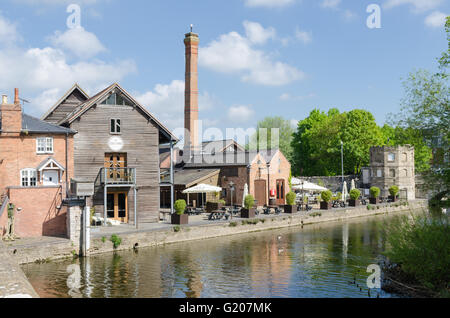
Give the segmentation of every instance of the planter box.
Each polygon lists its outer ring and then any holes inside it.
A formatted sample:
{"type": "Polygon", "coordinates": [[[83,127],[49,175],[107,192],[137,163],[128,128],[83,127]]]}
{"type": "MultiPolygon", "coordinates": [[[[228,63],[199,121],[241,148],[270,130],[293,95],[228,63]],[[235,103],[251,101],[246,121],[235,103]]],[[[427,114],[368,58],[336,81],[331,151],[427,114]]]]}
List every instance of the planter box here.
{"type": "Polygon", "coordinates": [[[284,205],[284,213],[290,213],[288,214],[296,213],[298,209],[298,206],[296,205],[284,205]]]}
{"type": "Polygon", "coordinates": [[[190,215],[185,214],[179,215],[175,213],[171,215],[171,224],[178,225],[188,224],[189,216],[190,215]]]}
{"type": "Polygon", "coordinates": [[[360,201],[358,200],[354,200],[350,199],[349,202],[349,206],[352,207],[356,207],[360,206],[360,201]]]}
{"type": "Polygon", "coordinates": [[[389,196],[390,201],[393,202],[397,202],[398,200],[397,196],[393,197],[395,196],[389,196]]]}
{"type": "Polygon", "coordinates": [[[371,204],[375,204],[375,205],[380,203],[380,199],[378,198],[369,198],[370,205],[371,204]]]}
{"type": "Polygon", "coordinates": [[[332,203],[330,202],[326,202],[322,201],[321,203],[320,201],[320,209],[323,210],[331,210],[332,208],[332,203]]]}
{"type": "Polygon", "coordinates": [[[242,209],[241,210],[241,218],[255,218],[256,213],[256,209],[254,208],[253,208],[249,210],[248,210],[244,208],[242,209]]]}

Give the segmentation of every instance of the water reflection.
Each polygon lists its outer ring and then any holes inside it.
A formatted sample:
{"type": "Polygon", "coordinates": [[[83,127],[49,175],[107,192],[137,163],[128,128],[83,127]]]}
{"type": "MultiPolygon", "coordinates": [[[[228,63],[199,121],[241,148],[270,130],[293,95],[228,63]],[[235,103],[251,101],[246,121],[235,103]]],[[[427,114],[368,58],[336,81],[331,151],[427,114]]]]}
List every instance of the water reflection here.
{"type": "MultiPolygon", "coordinates": [[[[366,282],[368,276],[367,267],[376,262],[385,245],[381,232],[383,217],[375,217],[370,219],[356,220],[343,223],[319,224],[300,228],[284,229],[212,239],[118,253],[101,255],[72,262],[68,261],[26,265],[22,268],[41,297],[91,297],[95,298],[144,297],[177,297],[186,298],[209,297],[367,297],[368,292],[366,282]],[[354,280],[360,285],[350,284],[354,280]]],[[[382,297],[391,296],[381,292],[382,297]]]]}

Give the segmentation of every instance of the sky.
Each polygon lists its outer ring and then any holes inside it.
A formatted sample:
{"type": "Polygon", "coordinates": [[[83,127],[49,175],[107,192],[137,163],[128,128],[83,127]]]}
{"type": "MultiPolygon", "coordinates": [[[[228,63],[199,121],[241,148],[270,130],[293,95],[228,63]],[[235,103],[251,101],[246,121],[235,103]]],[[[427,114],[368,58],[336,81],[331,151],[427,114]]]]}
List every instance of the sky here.
{"type": "Polygon", "coordinates": [[[179,0],[0,0],[0,93],[12,97],[15,86],[19,88],[21,97],[30,101],[25,107],[25,112],[40,117],[76,82],[91,96],[116,81],[129,92],[164,124],[172,130],[183,126],[184,91],[184,37],[191,25],[200,38],[199,63],[200,118],[204,128],[253,127],[266,116],[281,116],[295,124],[316,107],[325,111],[334,107],[344,112],[357,108],[371,111],[380,125],[384,124],[390,113],[398,112],[403,95],[402,80],[412,71],[422,69],[436,70],[436,60],[447,47],[444,25],[445,16],[450,13],[450,0],[197,0],[193,1],[179,0]],[[78,4],[81,10],[79,27],[72,18],[71,4],[78,4]],[[380,8],[378,20],[371,19],[375,11],[366,9],[374,4],[380,8]],[[378,27],[368,28],[368,22],[379,21],[378,27]]]}

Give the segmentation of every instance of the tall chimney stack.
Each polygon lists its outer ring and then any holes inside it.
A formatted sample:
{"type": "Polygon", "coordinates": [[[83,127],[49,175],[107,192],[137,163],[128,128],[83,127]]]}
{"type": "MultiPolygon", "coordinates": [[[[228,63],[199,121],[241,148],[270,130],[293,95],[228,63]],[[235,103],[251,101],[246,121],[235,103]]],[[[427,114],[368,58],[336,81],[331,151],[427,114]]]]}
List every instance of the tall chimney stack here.
{"type": "Polygon", "coordinates": [[[16,105],[20,104],[19,95],[19,89],[17,88],[15,88],[15,95],[14,104],[16,105]]]}
{"type": "Polygon", "coordinates": [[[7,96],[3,94],[2,103],[0,106],[0,110],[2,114],[1,119],[1,134],[11,136],[20,136],[22,129],[22,108],[19,99],[18,90],[16,87],[15,91],[15,95],[14,104],[8,104],[7,96]]]}
{"type": "Polygon", "coordinates": [[[186,34],[184,41],[186,49],[185,53],[186,57],[185,91],[185,127],[184,150],[185,154],[189,156],[188,159],[195,152],[199,151],[198,112],[198,51],[199,39],[198,34],[192,33],[192,25],[191,28],[191,32],[186,34]]]}

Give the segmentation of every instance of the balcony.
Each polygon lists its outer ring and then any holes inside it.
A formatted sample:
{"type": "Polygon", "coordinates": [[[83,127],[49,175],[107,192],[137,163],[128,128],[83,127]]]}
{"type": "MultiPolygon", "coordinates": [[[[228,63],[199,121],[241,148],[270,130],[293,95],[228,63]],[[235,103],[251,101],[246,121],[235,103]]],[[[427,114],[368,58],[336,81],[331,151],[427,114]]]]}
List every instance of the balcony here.
{"type": "Polygon", "coordinates": [[[131,186],[136,185],[136,168],[101,168],[98,176],[97,177],[96,184],[105,185],[116,185],[131,186]]]}

